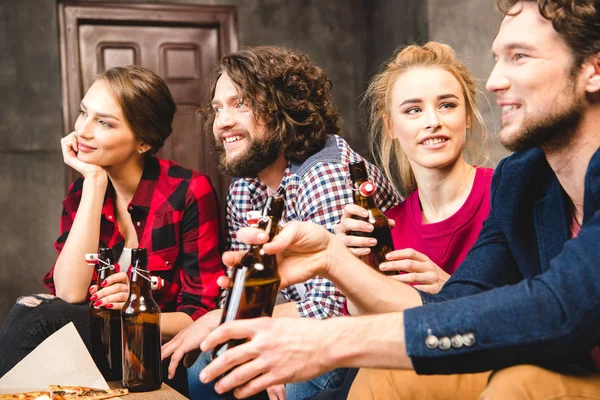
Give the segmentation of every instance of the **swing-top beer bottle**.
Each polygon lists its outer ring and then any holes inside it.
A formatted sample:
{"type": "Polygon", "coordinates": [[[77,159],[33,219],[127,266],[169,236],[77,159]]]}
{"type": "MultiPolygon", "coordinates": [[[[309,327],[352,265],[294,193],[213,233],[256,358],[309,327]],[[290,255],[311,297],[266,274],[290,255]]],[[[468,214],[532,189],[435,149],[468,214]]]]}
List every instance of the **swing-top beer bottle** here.
{"type": "Polygon", "coordinates": [[[160,308],[153,299],[151,287],[151,277],[147,269],[148,259],[147,250],[143,248],[132,249],[131,260],[131,274],[129,298],[125,303],[121,311],[123,350],[123,374],[122,385],[133,392],[145,392],[159,389],[162,383],[161,356],[160,308]]]}
{"type": "MultiPolygon", "coordinates": [[[[90,351],[93,359],[103,376],[107,380],[121,380],[122,360],[121,326],[120,313],[118,310],[111,310],[102,306],[98,307],[93,306],[94,301],[91,301],[89,310],[91,330],[90,331],[90,351]]],[[[110,248],[99,248],[97,256],[94,254],[86,255],[86,261],[95,263],[97,275],[97,279],[96,284],[99,290],[102,288],[102,283],[110,276],[116,273],[114,251],[110,248]]]]}
{"type": "Polygon", "coordinates": [[[377,242],[376,246],[372,247],[370,253],[361,257],[363,261],[379,272],[388,275],[393,275],[398,272],[392,271],[384,272],[379,269],[379,265],[385,261],[385,255],[394,250],[394,247],[388,220],[383,213],[377,206],[373,196],[376,189],[375,184],[370,180],[363,160],[349,164],[350,175],[352,183],[353,202],[368,211],[368,217],[353,216],[353,218],[365,221],[370,223],[374,226],[374,230],[370,232],[363,232],[353,231],[352,234],[358,236],[375,238],[377,242]]]}
{"type": "MultiPolygon", "coordinates": [[[[280,282],[280,278],[277,269],[276,256],[262,253],[262,245],[252,245],[239,263],[233,267],[231,278],[233,283],[231,288],[227,291],[221,324],[230,320],[249,319],[272,315],[280,282]]],[[[267,200],[261,216],[256,226],[269,234],[269,242],[278,233],[285,202],[285,195],[277,198],[271,196],[267,200]]],[[[218,346],[213,351],[213,358],[219,356],[228,349],[243,343],[243,340],[231,340],[226,343],[218,346]]],[[[260,393],[252,397],[254,399],[267,398],[266,393],[260,393]]],[[[223,395],[224,399],[233,399],[233,394],[230,392],[223,395]]]]}

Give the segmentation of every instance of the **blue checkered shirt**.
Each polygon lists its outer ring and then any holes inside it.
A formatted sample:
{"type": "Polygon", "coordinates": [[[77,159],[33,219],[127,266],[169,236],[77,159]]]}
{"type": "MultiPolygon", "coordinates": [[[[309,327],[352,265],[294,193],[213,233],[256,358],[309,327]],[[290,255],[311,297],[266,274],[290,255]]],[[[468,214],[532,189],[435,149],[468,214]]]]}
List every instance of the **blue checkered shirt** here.
{"type": "MultiPolygon", "coordinates": [[[[339,136],[333,135],[328,138],[326,148],[312,156],[301,164],[288,163],[278,191],[285,190],[286,196],[286,206],[282,218],[284,222],[293,220],[310,221],[322,225],[331,231],[340,219],[345,205],[353,202],[348,167],[349,163],[364,160],[360,155],[351,149],[346,141],[339,136]]],[[[246,226],[246,212],[253,210],[262,210],[268,197],[267,186],[257,178],[240,178],[233,181],[230,187],[227,203],[226,228],[226,247],[231,250],[243,250],[248,247],[236,239],[236,232],[242,227],[246,226]]],[[[309,317],[319,319],[343,315],[345,298],[339,290],[327,279],[318,276],[304,283],[304,290],[299,291],[297,285],[290,286],[282,290],[283,297],[289,302],[294,301],[300,317],[309,317]]],[[[383,212],[398,203],[401,197],[378,168],[365,160],[368,172],[377,189],[374,200],[383,212]]]]}

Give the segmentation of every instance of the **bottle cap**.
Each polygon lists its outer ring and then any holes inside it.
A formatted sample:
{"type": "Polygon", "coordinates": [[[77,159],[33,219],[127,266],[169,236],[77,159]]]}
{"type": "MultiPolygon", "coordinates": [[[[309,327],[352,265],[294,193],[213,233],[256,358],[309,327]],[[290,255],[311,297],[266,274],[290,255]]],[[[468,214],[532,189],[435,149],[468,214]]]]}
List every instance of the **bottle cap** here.
{"type": "Polygon", "coordinates": [[[362,196],[368,197],[372,196],[375,192],[375,186],[372,182],[368,181],[364,181],[361,185],[360,184],[359,191],[362,196]]]}
{"type": "Polygon", "coordinates": [[[96,265],[97,261],[98,254],[96,253],[85,253],[85,261],[87,262],[88,266],[92,266],[92,267],[96,265]]]}
{"type": "Polygon", "coordinates": [[[151,290],[159,290],[163,288],[164,286],[164,279],[160,277],[156,276],[151,276],[151,290]]]}
{"type": "Polygon", "coordinates": [[[252,227],[256,227],[262,215],[261,211],[256,210],[252,210],[247,212],[246,216],[247,220],[247,224],[252,227]]]}

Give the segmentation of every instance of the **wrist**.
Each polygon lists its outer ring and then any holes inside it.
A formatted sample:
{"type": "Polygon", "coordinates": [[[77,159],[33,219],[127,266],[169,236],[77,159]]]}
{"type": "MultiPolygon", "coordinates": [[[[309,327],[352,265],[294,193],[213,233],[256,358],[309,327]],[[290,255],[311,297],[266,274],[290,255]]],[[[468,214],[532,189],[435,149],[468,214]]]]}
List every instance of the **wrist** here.
{"type": "Polygon", "coordinates": [[[102,168],[97,170],[87,171],[83,174],[84,178],[84,185],[93,186],[99,188],[105,188],[108,184],[108,177],[106,173],[102,168]]]}
{"type": "Polygon", "coordinates": [[[348,249],[338,236],[330,235],[326,251],[326,261],[322,271],[318,271],[320,275],[335,283],[339,278],[339,265],[345,265],[344,263],[348,262],[348,258],[355,259],[356,257],[350,253],[348,249]]]}

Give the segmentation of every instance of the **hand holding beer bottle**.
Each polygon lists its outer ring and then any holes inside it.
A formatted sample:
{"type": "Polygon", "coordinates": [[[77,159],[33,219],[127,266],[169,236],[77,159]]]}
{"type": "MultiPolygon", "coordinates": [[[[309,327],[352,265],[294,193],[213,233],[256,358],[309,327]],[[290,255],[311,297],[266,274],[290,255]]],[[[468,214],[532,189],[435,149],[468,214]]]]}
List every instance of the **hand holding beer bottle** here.
{"type": "MultiPolygon", "coordinates": [[[[239,264],[234,266],[231,277],[233,284],[227,292],[221,324],[229,321],[241,319],[248,319],[272,315],[280,282],[275,255],[266,255],[262,250],[262,245],[252,245],[239,264]]],[[[262,214],[257,223],[257,227],[263,230],[269,234],[269,242],[278,233],[285,202],[285,196],[277,198],[269,197],[263,210],[262,214]]],[[[243,343],[246,340],[231,340],[213,349],[213,357],[218,357],[228,349],[243,343]]],[[[233,398],[232,391],[223,395],[224,399],[233,398]]],[[[266,393],[261,393],[254,398],[267,398],[266,393]]]]}
{"type": "MultiPolygon", "coordinates": [[[[369,179],[364,161],[349,163],[350,176],[352,183],[352,189],[354,206],[345,208],[345,216],[351,210],[351,218],[358,221],[351,223],[343,221],[334,228],[337,236],[345,236],[349,239],[353,236],[365,239],[360,242],[364,247],[373,246],[367,251],[361,250],[355,253],[366,263],[378,271],[387,275],[395,275],[396,271],[381,272],[378,265],[386,261],[385,255],[394,250],[389,221],[377,206],[373,196],[377,187],[369,179]],[[353,226],[362,230],[347,230],[348,225],[353,226]]],[[[352,246],[358,241],[345,240],[345,244],[352,246]]]]}
{"type": "MultiPolygon", "coordinates": [[[[121,379],[122,366],[121,320],[119,311],[108,309],[101,305],[95,306],[96,302],[92,300],[89,307],[90,319],[90,351],[93,359],[103,376],[107,380],[117,380],[121,379]]],[[[96,266],[97,278],[97,287],[104,287],[103,283],[111,276],[117,273],[115,266],[115,260],[114,251],[110,248],[100,248],[97,254],[85,255],[88,262],[94,261],[96,266]]]]}

